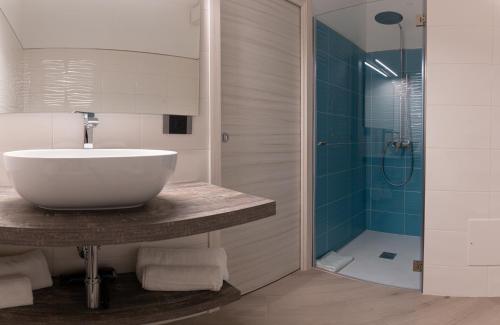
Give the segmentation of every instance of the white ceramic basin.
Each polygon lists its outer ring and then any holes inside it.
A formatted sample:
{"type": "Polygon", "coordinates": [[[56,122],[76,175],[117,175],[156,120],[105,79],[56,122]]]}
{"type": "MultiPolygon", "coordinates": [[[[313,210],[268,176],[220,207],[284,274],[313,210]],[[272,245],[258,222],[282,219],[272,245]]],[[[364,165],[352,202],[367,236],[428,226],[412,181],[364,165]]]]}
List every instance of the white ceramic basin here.
{"type": "Polygon", "coordinates": [[[124,149],[49,149],[47,150],[25,150],[8,152],[4,153],[4,161],[7,172],[16,190],[22,197],[36,205],[46,209],[67,210],[90,210],[127,208],[140,206],[156,196],[162,189],[176,168],[177,153],[172,151],[156,150],[124,149]]]}

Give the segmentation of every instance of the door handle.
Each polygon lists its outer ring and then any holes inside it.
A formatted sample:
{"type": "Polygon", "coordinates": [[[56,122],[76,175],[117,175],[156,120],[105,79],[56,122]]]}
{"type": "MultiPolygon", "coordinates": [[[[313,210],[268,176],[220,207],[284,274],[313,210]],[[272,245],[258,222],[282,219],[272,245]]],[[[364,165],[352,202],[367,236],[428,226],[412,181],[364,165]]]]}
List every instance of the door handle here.
{"type": "Polygon", "coordinates": [[[228,143],[230,139],[230,137],[228,133],[224,132],[222,134],[222,142],[224,143],[228,143]]]}

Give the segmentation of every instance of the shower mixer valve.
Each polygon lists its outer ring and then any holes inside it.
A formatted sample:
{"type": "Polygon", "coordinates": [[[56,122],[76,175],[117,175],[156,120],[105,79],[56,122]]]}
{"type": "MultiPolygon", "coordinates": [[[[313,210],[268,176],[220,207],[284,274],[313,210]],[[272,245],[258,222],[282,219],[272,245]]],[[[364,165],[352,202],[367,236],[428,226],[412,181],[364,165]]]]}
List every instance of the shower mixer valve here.
{"type": "Polygon", "coordinates": [[[391,147],[398,150],[399,149],[406,149],[410,147],[411,145],[411,141],[407,139],[403,139],[405,140],[394,140],[390,142],[391,147]]]}

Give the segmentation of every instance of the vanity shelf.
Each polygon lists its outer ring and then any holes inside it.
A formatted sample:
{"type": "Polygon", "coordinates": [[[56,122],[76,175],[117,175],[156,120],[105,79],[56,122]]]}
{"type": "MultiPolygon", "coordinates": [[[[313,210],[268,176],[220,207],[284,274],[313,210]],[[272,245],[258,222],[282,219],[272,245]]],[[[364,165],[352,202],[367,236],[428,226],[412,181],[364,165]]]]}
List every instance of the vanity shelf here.
{"type": "Polygon", "coordinates": [[[276,205],[275,201],[238,192],[217,186],[204,183],[185,183],[181,184],[168,185],[158,196],[143,207],[123,210],[85,211],[48,211],[34,206],[20,197],[13,189],[7,188],[0,189],[0,244],[31,246],[40,246],[59,247],[93,245],[111,245],[162,240],[204,233],[242,224],[273,216],[276,212],[276,205]]]}
{"type": "Polygon", "coordinates": [[[85,291],[81,288],[57,286],[35,292],[34,306],[7,309],[0,312],[0,324],[18,323],[23,324],[137,324],[174,319],[211,310],[239,299],[239,291],[226,282],[219,293],[206,291],[190,292],[149,292],[143,290],[133,274],[122,275],[113,286],[110,296],[111,308],[106,310],[98,309],[99,303],[94,293],[99,291],[97,246],[157,241],[200,234],[255,221],[276,215],[276,202],[271,200],[204,183],[184,183],[169,185],[155,198],[142,207],[133,209],[92,211],[49,211],[34,206],[20,197],[12,188],[0,188],[0,244],[24,246],[66,247],[71,246],[84,247],[84,252],[92,252],[92,257],[85,259],[87,282],[87,306],[95,310],[85,308],[85,291]]]}
{"type": "Polygon", "coordinates": [[[219,292],[204,291],[184,292],[155,292],[143,290],[134,273],[119,274],[118,280],[110,285],[109,291],[111,303],[108,309],[94,311],[88,310],[85,306],[85,292],[82,286],[68,285],[63,286],[59,285],[56,277],[54,287],[40,290],[34,292],[34,299],[35,305],[5,309],[0,312],[0,324],[49,324],[53,325],[80,324],[109,324],[132,325],[172,320],[211,310],[238,300],[241,292],[226,282],[219,292]]]}

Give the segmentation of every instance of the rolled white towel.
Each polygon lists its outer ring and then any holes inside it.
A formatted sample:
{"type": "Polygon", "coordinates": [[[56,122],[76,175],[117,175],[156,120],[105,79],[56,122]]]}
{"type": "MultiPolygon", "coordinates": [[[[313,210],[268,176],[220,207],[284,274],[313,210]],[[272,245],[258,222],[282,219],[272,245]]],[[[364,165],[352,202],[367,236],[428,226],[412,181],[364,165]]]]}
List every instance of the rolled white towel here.
{"type": "Polygon", "coordinates": [[[222,272],[218,266],[176,266],[154,265],[148,265],[143,268],[142,279],[142,284],[144,289],[152,291],[189,291],[204,290],[219,291],[223,284],[222,272]]]}
{"type": "Polygon", "coordinates": [[[30,279],[33,290],[49,287],[53,285],[52,279],[45,256],[41,250],[34,250],[20,255],[0,257],[0,276],[19,274],[26,276],[30,279]]]}
{"type": "Polygon", "coordinates": [[[26,276],[19,274],[14,275],[0,276],[0,308],[7,308],[20,306],[33,305],[33,296],[32,287],[30,279],[26,276]]]}
{"type": "Polygon", "coordinates": [[[186,248],[178,249],[146,247],[140,247],[138,253],[136,271],[137,277],[139,281],[142,281],[142,275],[143,269],[146,265],[185,266],[217,266],[220,268],[224,280],[229,280],[229,275],[227,265],[227,256],[225,250],[222,248],[204,248],[200,249],[186,248]]]}

